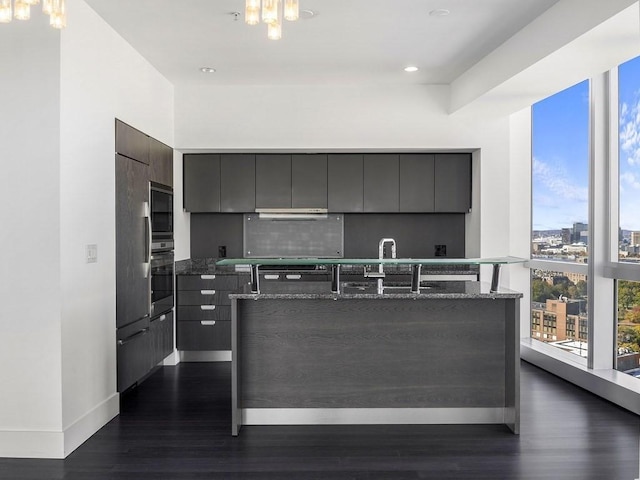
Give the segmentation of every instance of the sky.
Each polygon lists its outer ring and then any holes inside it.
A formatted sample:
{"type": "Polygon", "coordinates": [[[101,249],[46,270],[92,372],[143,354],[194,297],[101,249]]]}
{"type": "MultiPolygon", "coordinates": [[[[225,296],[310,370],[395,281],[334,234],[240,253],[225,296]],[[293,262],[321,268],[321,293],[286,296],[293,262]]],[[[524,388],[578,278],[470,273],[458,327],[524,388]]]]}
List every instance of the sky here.
{"type": "MultiPolygon", "coordinates": [[[[543,230],[567,228],[578,222],[587,223],[588,216],[589,82],[585,81],[535,104],[532,111],[533,185],[533,230],[543,230]]],[[[640,56],[619,66],[619,154],[620,227],[625,230],[640,230],[640,56]]]]}
{"type": "Polygon", "coordinates": [[[588,163],[589,141],[589,82],[585,81],[534,104],[532,114],[533,184],[533,230],[544,230],[569,228],[576,222],[588,223],[588,163]]]}
{"type": "Polygon", "coordinates": [[[620,205],[620,228],[640,231],[640,56],[619,66],[619,125],[620,137],[619,141],[620,205]]]}

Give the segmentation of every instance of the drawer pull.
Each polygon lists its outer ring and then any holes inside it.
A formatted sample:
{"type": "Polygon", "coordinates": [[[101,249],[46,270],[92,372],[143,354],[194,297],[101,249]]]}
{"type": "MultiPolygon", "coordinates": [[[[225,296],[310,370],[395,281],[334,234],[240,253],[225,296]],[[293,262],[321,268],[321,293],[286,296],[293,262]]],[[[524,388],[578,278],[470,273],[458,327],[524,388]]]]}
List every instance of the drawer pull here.
{"type": "Polygon", "coordinates": [[[202,311],[211,310],[215,310],[216,306],[217,305],[201,305],[200,307],[202,311]]]}
{"type": "Polygon", "coordinates": [[[264,277],[265,280],[275,280],[279,279],[280,276],[276,274],[265,274],[264,277]]]}
{"type": "Polygon", "coordinates": [[[215,295],[216,291],[217,290],[202,290],[200,291],[201,295],[215,295]]]}
{"type": "Polygon", "coordinates": [[[210,320],[204,320],[199,323],[204,326],[214,326],[216,323],[216,321],[210,320]]]}
{"type": "Polygon", "coordinates": [[[216,275],[210,275],[204,274],[199,277],[203,280],[214,280],[216,277],[216,275]]]}
{"type": "Polygon", "coordinates": [[[287,274],[286,277],[287,279],[292,280],[299,280],[303,277],[302,276],[301,274],[287,274]]]}
{"type": "Polygon", "coordinates": [[[166,320],[166,315],[164,314],[159,317],[159,321],[163,321],[166,320]]]}

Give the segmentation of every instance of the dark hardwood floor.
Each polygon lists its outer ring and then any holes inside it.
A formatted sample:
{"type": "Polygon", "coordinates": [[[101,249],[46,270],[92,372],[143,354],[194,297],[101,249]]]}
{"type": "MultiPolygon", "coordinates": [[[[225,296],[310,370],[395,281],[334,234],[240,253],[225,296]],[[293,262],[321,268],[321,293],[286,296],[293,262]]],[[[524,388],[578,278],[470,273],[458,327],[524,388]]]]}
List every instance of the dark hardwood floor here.
{"type": "Polygon", "coordinates": [[[244,427],[237,439],[230,436],[230,364],[192,363],[160,369],[135,390],[122,399],[121,414],[64,460],[0,459],[0,480],[49,479],[136,479],[357,479],[439,479],[531,479],[632,480],[638,478],[640,418],[530,365],[522,362],[522,423],[520,436],[513,436],[506,427],[497,425],[457,426],[348,426],[244,427]]]}

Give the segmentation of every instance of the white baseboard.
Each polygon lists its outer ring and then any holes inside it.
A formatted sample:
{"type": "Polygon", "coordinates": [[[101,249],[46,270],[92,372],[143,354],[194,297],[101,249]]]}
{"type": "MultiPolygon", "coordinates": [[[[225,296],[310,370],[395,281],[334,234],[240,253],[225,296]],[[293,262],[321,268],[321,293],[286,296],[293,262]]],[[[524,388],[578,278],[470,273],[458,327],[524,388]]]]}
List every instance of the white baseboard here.
{"type": "Polygon", "coordinates": [[[165,358],[160,364],[164,366],[175,366],[180,363],[180,358],[179,351],[175,349],[174,349],[172,353],[165,358]]]}
{"type": "Polygon", "coordinates": [[[100,429],[116,416],[119,414],[119,393],[114,393],[107,399],[95,407],[90,411],[65,428],[64,435],[64,451],[65,457],[71,453],[100,429]]]}
{"type": "Polygon", "coordinates": [[[180,362],[230,362],[232,359],[232,351],[180,351],[180,362]]]}
{"type": "Polygon", "coordinates": [[[102,402],[62,431],[42,431],[8,430],[0,431],[0,457],[15,458],[63,459],[88,439],[119,413],[119,395],[115,393],[110,397],[102,402]]]}

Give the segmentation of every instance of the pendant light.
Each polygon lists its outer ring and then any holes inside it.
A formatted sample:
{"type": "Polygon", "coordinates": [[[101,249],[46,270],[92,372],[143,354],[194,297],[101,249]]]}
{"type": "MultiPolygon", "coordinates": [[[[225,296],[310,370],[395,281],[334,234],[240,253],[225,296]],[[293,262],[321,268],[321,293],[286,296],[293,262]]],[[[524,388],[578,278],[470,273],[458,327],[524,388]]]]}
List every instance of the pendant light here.
{"type": "MultiPolygon", "coordinates": [[[[18,20],[29,20],[31,16],[31,6],[39,4],[41,0],[14,0],[12,5],[12,0],[0,0],[0,23],[10,23],[13,17],[18,20]]],[[[60,29],[66,27],[66,21],[65,0],[42,0],[42,9],[44,13],[50,16],[50,25],[55,28],[60,29]]],[[[259,0],[254,1],[259,2],[259,0]]]]}
{"type": "Polygon", "coordinates": [[[246,0],[245,7],[245,22],[249,25],[257,25],[261,21],[267,24],[267,35],[269,39],[276,40],[282,38],[282,30],[283,18],[289,21],[295,21],[299,19],[299,4],[298,0],[246,0]]]}

